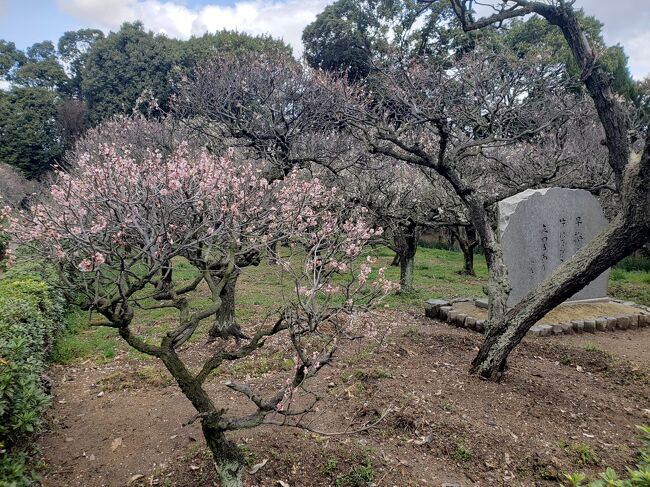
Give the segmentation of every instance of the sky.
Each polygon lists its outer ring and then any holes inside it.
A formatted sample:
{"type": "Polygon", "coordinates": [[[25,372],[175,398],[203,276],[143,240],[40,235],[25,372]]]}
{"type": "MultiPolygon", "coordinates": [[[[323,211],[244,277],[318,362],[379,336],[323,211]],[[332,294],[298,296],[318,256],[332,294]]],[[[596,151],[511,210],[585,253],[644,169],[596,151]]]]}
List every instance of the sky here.
{"type": "MultiPolygon", "coordinates": [[[[224,29],[236,30],[256,34],[268,34],[283,39],[292,46],[297,57],[302,53],[301,32],[331,0],[0,0],[0,39],[12,41],[21,49],[41,40],[57,40],[65,31],[88,27],[99,28],[106,32],[118,29],[122,22],[141,20],[147,29],[173,37],[183,38],[224,29]]],[[[577,0],[577,5],[604,22],[604,36],[608,44],[622,44],[628,56],[632,75],[638,80],[650,75],[650,0],[577,0]]]]}

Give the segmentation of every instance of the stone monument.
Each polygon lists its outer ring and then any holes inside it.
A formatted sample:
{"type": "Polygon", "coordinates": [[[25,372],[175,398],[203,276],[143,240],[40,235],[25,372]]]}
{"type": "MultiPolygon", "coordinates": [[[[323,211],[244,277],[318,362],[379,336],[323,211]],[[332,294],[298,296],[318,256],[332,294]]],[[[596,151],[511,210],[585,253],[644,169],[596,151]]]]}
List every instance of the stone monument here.
{"type": "MultiPolygon", "coordinates": [[[[505,262],[507,266],[512,289],[507,303],[509,307],[516,305],[529,291],[544,280],[562,263],[584,246],[608,224],[601,206],[595,197],[587,191],[558,188],[536,190],[528,190],[499,202],[499,228],[505,262]]],[[[593,299],[607,297],[608,270],[581,291],[573,296],[570,301],[593,299]]]]}

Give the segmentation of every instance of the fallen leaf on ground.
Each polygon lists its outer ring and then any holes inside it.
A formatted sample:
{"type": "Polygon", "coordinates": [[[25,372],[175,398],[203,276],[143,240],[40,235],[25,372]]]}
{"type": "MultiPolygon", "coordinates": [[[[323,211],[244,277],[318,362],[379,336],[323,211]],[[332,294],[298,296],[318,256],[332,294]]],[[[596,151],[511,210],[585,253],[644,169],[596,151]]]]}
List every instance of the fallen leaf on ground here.
{"type": "Polygon", "coordinates": [[[111,450],[114,451],[121,446],[123,441],[121,437],[120,437],[113,439],[111,446],[111,450]]]}
{"type": "Polygon", "coordinates": [[[418,440],[416,440],[415,439],[414,444],[419,446],[420,445],[431,443],[433,440],[433,434],[431,434],[426,437],[422,437],[418,440]]]}
{"type": "Polygon", "coordinates": [[[254,474],[264,467],[268,461],[268,459],[264,459],[263,461],[257,464],[253,465],[249,472],[250,475],[254,474]]]}
{"type": "Polygon", "coordinates": [[[128,484],[130,484],[140,479],[144,478],[144,475],[140,474],[135,474],[137,475],[134,475],[129,479],[128,484]]]}

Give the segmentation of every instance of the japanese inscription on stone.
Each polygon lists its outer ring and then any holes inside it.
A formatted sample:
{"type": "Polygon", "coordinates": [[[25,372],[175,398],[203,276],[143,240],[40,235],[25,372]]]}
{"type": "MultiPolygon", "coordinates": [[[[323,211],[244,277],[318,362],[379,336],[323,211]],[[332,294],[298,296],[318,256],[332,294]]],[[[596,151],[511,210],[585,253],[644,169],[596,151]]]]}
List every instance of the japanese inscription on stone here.
{"type": "MultiPolygon", "coordinates": [[[[587,191],[558,188],[539,190],[529,190],[502,201],[499,206],[501,240],[512,289],[507,306],[513,306],[531,290],[545,279],[562,263],[567,260],[603,229],[607,223],[600,205],[596,198],[587,191]]],[[[607,271],[584,289],[571,298],[571,300],[589,299],[607,297],[607,271]]]]}

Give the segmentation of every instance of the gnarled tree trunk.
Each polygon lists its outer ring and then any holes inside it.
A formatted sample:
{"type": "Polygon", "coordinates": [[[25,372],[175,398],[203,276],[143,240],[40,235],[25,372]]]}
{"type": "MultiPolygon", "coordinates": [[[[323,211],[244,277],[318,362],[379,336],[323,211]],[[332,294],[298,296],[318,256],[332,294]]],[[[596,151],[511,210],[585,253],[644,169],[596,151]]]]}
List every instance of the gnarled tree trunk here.
{"type": "Polygon", "coordinates": [[[220,414],[203,388],[200,380],[193,376],[172,348],[166,348],[162,353],[160,357],[166,367],[178,384],[185,396],[189,399],[201,418],[202,431],[208,447],[211,451],[222,486],[227,487],[243,487],[243,475],[245,463],[245,458],[242,452],[234,442],[225,437],[225,431],[218,426],[220,414]]]}
{"type": "Polygon", "coordinates": [[[465,248],[461,247],[463,251],[464,257],[464,263],[463,270],[460,272],[465,275],[474,276],[476,275],[474,268],[474,246],[465,248]]]}
{"type": "Polygon", "coordinates": [[[277,240],[273,240],[269,245],[267,250],[268,256],[268,261],[269,265],[273,265],[277,264],[277,250],[278,242],[277,240]]]}
{"type": "Polygon", "coordinates": [[[504,259],[500,241],[496,229],[497,225],[494,213],[488,210],[483,202],[472,197],[466,199],[473,225],[481,241],[484,251],[489,274],[486,289],[488,297],[488,316],[487,327],[504,316],[507,310],[507,301],[511,288],[506,265],[504,259]]]}
{"type": "Polygon", "coordinates": [[[222,487],[243,487],[243,481],[242,477],[245,464],[245,458],[242,452],[235,443],[227,439],[223,430],[210,425],[209,421],[202,421],[202,430],[207,444],[215,460],[215,466],[219,475],[222,487]]]}
{"type": "Polygon", "coordinates": [[[414,238],[410,237],[406,239],[410,241],[407,249],[400,256],[399,264],[400,270],[400,293],[409,293],[413,291],[414,270],[415,256],[417,247],[417,243],[414,243],[414,238]]]}
{"type": "Polygon", "coordinates": [[[394,242],[393,250],[397,253],[396,257],[400,268],[400,293],[409,293],[413,291],[414,269],[415,257],[419,241],[422,231],[420,227],[413,223],[402,227],[399,233],[394,234],[393,238],[394,242]]]}
{"type": "Polygon", "coordinates": [[[450,230],[452,234],[458,243],[464,258],[464,263],[463,270],[459,273],[467,275],[475,276],[474,261],[474,250],[478,244],[473,228],[459,227],[451,227],[450,230]]]}
{"type": "Polygon", "coordinates": [[[208,341],[214,341],[218,339],[222,339],[226,340],[231,337],[238,341],[246,336],[242,333],[241,328],[236,324],[235,303],[235,295],[236,285],[239,273],[235,272],[225,285],[220,293],[221,305],[216,315],[214,324],[209,332],[208,341]]]}

